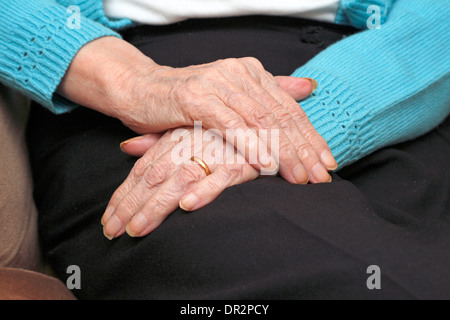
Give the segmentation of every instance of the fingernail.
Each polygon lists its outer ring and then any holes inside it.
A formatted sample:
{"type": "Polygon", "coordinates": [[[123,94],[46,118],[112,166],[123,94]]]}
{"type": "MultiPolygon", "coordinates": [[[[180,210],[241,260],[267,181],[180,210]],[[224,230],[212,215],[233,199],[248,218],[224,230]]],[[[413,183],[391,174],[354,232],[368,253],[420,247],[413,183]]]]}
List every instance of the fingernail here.
{"type": "Polygon", "coordinates": [[[320,156],[323,163],[327,166],[328,170],[335,170],[338,166],[338,165],[331,152],[327,150],[324,150],[321,154],[321,156],[320,156]]]}
{"type": "Polygon", "coordinates": [[[191,211],[198,205],[199,201],[198,197],[194,194],[192,192],[181,199],[179,204],[180,208],[186,211],[191,211]]]}
{"type": "Polygon", "coordinates": [[[112,240],[113,238],[113,237],[107,234],[106,233],[104,227],[103,229],[103,233],[105,237],[109,240],[112,240]]]}
{"type": "Polygon", "coordinates": [[[136,215],[135,215],[126,228],[126,231],[130,237],[135,237],[139,234],[145,229],[148,224],[148,221],[146,217],[140,212],[136,215]]]}
{"type": "Polygon", "coordinates": [[[318,84],[316,80],[311,78],[304,78],[307,79],[311,82],[312,88],[311,94],[312,93],[316,90],[316,89],[318,86],[318,84]]]}
{"type": "Polygon", "coordinates": [[[112,206],[108,206],[103,215],[101,220],[101,224],[104,226],[108,221],[114,211],[114,208],[112,206]]]}
{"type": "Polygon", "coordinates": [[[308,176],[306,171],[302,164],[297,164],[299,165],[296,165],[293,171],[294,178],[297,183],[302,184],[307,184],[308,182],[308,176]]]}
{"type": "Polygon", "coordinates": [[[126,227],[126,233],[131,237],[136,237],[136,235],[130,228],[129,223],[126,227]]]}
{"type": "Polygon", "coordinates": [[[271,157],[266,153],[262,154],[259,157],[261,164],[265,167],[270,165],[271,163],[271,157]]]}
{"type": "Polygon", "coordinates": [[[262,154],[259,156],[260,162],[264,170],[269,172],[278,170],[278,165],[274,157],[267,154],[262,154]]]}
{"type": "Polygon", "coordinates": [[[141,136],[137,136],[139,137],[135,137],[122,142],[120,145],[120,149],[124,152],[125,152],[123,149],[124,146],[129,143],[140,139],[143,137],[141,136]]]}
{"type": "Polygon", "coordinates": [[[331,176],[329,175],[327,170],[325,169],[321,163],[317,163],[312,169],[312,172],[315,178],[320,181],[325,181],[330,182],[330,180],[331,176]]]}
{"type": "Polygon", "coordinates": [[[104,232],[105,236],[109,239],[113,238],[121,229],[123,226],[121,220],[115,215],[113,215],[108,221],[104,227],[104,232]]]}

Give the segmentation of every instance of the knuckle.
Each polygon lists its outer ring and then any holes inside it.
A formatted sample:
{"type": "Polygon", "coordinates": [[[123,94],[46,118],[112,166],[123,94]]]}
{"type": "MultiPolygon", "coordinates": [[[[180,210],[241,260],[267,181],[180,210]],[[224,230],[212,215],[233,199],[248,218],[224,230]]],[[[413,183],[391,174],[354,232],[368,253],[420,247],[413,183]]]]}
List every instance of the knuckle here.
{"type": "MultiPolygon", "coordinates": [[[[152,208],[167,209],[171,207],[171,203],[173,200],[173,198],[169,195],[165,193],[157,193],[152,200],[152,208]]],[[[155,214],[156,213],[160,212],[162,215],[163,210],[154,210],[155,214]]]]}
{"type": "Polygon", "coordinates": [[[228,69],[235,70],[245,68],[244,64],[241,59],[235,58],[228,58],[221,61],[221,65],[228,69]]]}
{"type": "Polygon", "coordinates": [[[220,167],[216,169],[217,174],[205,180],[206,187],[209,193],[217,194],[222,190],[231,185],[234,180],[240,175],[240,171],[239,166],[231,165],[225,165],[220,167]]]}
{"type": "Polygon", "coordinates": [[[311,156],[312,154],[312,149],[310,145],[310,144],[305,142],[305,143],[300,144],[295,146],[295,151],[296,149],[297,154],[301,159],[305,159],[311,156]]]}
{"type": "Polygon", "coordinates": [[[226,170],[225,178],[226,176],[228,179],[227,181],[238,178],[243,177],[244,175],[245,164],[238,164],[234,165],[231,165],[224,167],[224,170],[226,170]]]}
{"type": "Polygon", "coordinates": [[[236,114],[230,112],[230,113],[223,115],[217,114],[218,119],[217,122],[221,124],[226,129],[233,129],[238,128],[242,126],[242,121],[240,117],[236,114]]]}
{"type": "Polygon", "coordinates": [[[302,131],[304,137],[313,144],[315,145],[318,144],[323,145],[325,141],[316,130],[314,127],[310,127],[308,128],[304,128],[302,131]]]}
{"type": "Polygon", "coordinates": [[[209,179],[205,181],[206,187],[209,192],[213,193],[217,192],[220,188],[220,182],[216,179],[218,178],[213,178],[215,179],[209,179]]]}
{"type": "Polygon", "coordinates": [[[294,149],[291,143],[285,143],[279,146],[279,155],[280,159],[291,159],[296,157],[295,147],[294,149]]]}
{"type": "Polygon", "coordinates": [[[212,66],[205,69],[200,73],[200,78],[199,76],[198,80],[211,82],[210,81],[216,82],[220,82],[221,78],[223,81],[224,76],[216,66],[212,66]]]}
{"type": "Polygon", "coordinates": [[[128,222],[135,213],[136,212],[137,212],[140,207],[139,202],[139,200],[137,196],[131,193],[130,193],[124,198],[123,198],[116,211],[117,212],[117,216],[121,221],[124,224],[128,222]]]}
{"type": "Polygon", "coordinates": [[[263,65],[262,64],[257,58],[253,57],[245,57],[240,59],[245,63],[254,67],[257,67],[259,69],[264,69],[263,65]]]}
{"type": "Polygon", "coordinates": [[[232,106],[239,105],[244,98],[245,95],[244,92],[232,90],[228,90],[228,92],[226,92],[225,98],[229,105],[232,106]]]}
{"type": "Polygon", "coordinates": [[[269,72],[265,70],[263,80],[264,78],[264,83],[270,88],[274,90],[278,90],[282,88],[274,76],[269,72]]]}
{"type": "Polygon", "coordinates": [[[292,114],[295,119],[295,120],[301,127],[306,125],[310,123],[307,115],[300,107],[297,109],[292,110],[292,114]]]}
{"type": "Polygon", "coordinates": [[[205,174],[204,170],[197,164],[193,163],[187,163],[183,165],[182,165],[180,169],[179,175],[182,180],[185,184],[187,184],[200,180],[205,174]]]}
{"type": "Polygon", "coordinates": [[[220,65],[227,65],[235,63],[238,59],[236,58],[224,58],[226,59],[221,59],[216,61],[215,63],[219,64],[220,65]]]}
{"type": "Polygon", "coordinates": [[[273,115],[270,111],[263,109],[265,110],[260,110],[255,108],[251,114],[252,116],[252,123],[257,125],[257,127],[263,128],[267,128],[271,126],[273,123],[274,116],[273,115]]]}
{"type": "Polygon", "coordinates": [[[277,119],[279,123],[281,128],[284,129],[290,128],[292,124],[292,118],[289,112],[283,110],[277,113],[277,119]]]}
{"type": "Polygon", "coordinates": [[[283,89],[277,84],[278,87],[274,89],[279,93],[278,95],[278,99],[280,103],[280,105],[284,106],[288,111],[292,118],[292,113],[304,112],[300,109],[299,105],[292,96],[283,89]]]}
{"type": "Polygon", "coordinates": [[[144,158],[139,158],[141,159],[137,160],[133,168],[133,173],[136,178],[140,178],[143,177],[146,171],[147,167],[147,163],[144,158]]]}
{"type": "Polygon", "coordinates": [[[162,183],[166,180],[168,173],[168,168],[162,165],[158,164],[157,165],[153,165],[146,173],[144,176],[144,180],[147,186],[153,186],[158,185],[162,183]]]}

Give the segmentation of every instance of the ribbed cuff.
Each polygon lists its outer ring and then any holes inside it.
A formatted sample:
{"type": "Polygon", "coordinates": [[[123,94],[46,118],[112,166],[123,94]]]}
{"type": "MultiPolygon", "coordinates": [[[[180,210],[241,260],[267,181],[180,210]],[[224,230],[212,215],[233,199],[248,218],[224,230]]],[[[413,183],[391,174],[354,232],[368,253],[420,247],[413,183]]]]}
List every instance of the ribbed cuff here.
{"type": "Polygon", "coordinates": [[[73,12],[68,12],[64,6],[54,4],[54,2],[46,1],[47,6],[37,5],[31,2],[19,9],[15,6],[5,4],[0,11],[0,20],[7,21],[0,24],[2,36],[0,38],[2,61],[0,65],[0,79],[7,84],[23,92],[55,113],[63,113],[72,109],[76,106],[55,94],[56,90],[72,60],[81,47],[93,40],[105,36],[114,36],[121,37],[115,32],[94,21],[81,16],[78,29],[70,29],[76,24],[71,24],[73,17],[73,12]],[[21,15],[17,16],[17,10],[21,10],[21,15]]]}
{"type": "Polygon", "coordinates": [[[317,131],[327,142],[340,168],[344,167],[358,159],[374,145],[375,132],[370,129],[370,121],[369,108],[365,107],[361,95],[342,80],[321,70],[310,68],[306,66],[296,70],[292,75],[296,77],[307,77],[315,79],[318,83],[318,87],[314,93],[306,99],[300,102],[300,106],[306,113],[317,131]]]}

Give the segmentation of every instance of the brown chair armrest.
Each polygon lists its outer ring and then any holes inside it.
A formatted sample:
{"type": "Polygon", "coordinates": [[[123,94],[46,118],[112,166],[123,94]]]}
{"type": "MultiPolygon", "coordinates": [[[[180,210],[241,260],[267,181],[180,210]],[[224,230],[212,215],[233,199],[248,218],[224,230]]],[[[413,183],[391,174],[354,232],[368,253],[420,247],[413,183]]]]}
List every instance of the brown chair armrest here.
{"type": "Polygon", "coordinates": [[[44,274],[23,269],[9,268],[0,268],[0,300],[76,300],[76,299],[70,290],[59,280],[44,274]]]}

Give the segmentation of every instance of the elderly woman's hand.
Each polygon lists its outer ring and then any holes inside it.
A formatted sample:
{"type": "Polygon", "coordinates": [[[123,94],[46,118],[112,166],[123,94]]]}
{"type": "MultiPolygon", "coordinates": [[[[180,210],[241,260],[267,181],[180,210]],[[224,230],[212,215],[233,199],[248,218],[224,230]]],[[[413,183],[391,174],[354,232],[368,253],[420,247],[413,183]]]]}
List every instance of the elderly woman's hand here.
{"type": "Polygon", "coordinates": [[[313,85],[306,79],[296,79],[279,81],[265,70],[259,61],[253,58],[231,59],[222,60],[203,65],[180,68],[173,68],[159,65],[128,43],[115,37],[105,37],[93,41],[82,48],[72,62],[59,88],[61,94],[73,101],[119,119],[127,126],[140,134],[160,132],[182,126],[192,126],[195,121],[202,121],[203,126],[208,129],[218,129],[225,138],[227,129],[240,129],[248,134],[248,138],[243,145],[234,145],[256,170],[277,171],[291,183],[324,182],[331,180],[327,170],[335,169],[337,165],[326,143],[310,123],[307,116],[295,100],[282,86],[288,87],[297,84],[306,97],[313,91],[313,85]],[[269,151],[269,159],[257,158],[253,163],[249,158],[251,154],[256,154],[257,146],[262,138],[257,135],[259,129],[279,130],[279,148],[269,151]],[[279,160],[278,167],[275,160],[279,160]]]}
{"type": "Polygon", "coordinates": [[[131,140],[122,145],[122,149],[127,153],[139,156],[147,149],[149,149],[136,163],[132,171],[125,181],[114,193],[102,218],[105,236],[110,239],[118,237],[126,231],[130,236],[144,236],[156,229],[178,206],[187,211],[196,210],[210,203],[225,189],[231,186],[255,179],[261,174],[248,164],[240,153],[218,133],[203,128],[198,129],[190,127],[169,130],[161,137],[152,133],[131,140]],[[196,153],[203,158],[207,168],[203,168],[200,164],[191,160],[196,153]],[[198,133],[202,142],[199,149],[194,139],[199,138],[198,133]]]}

